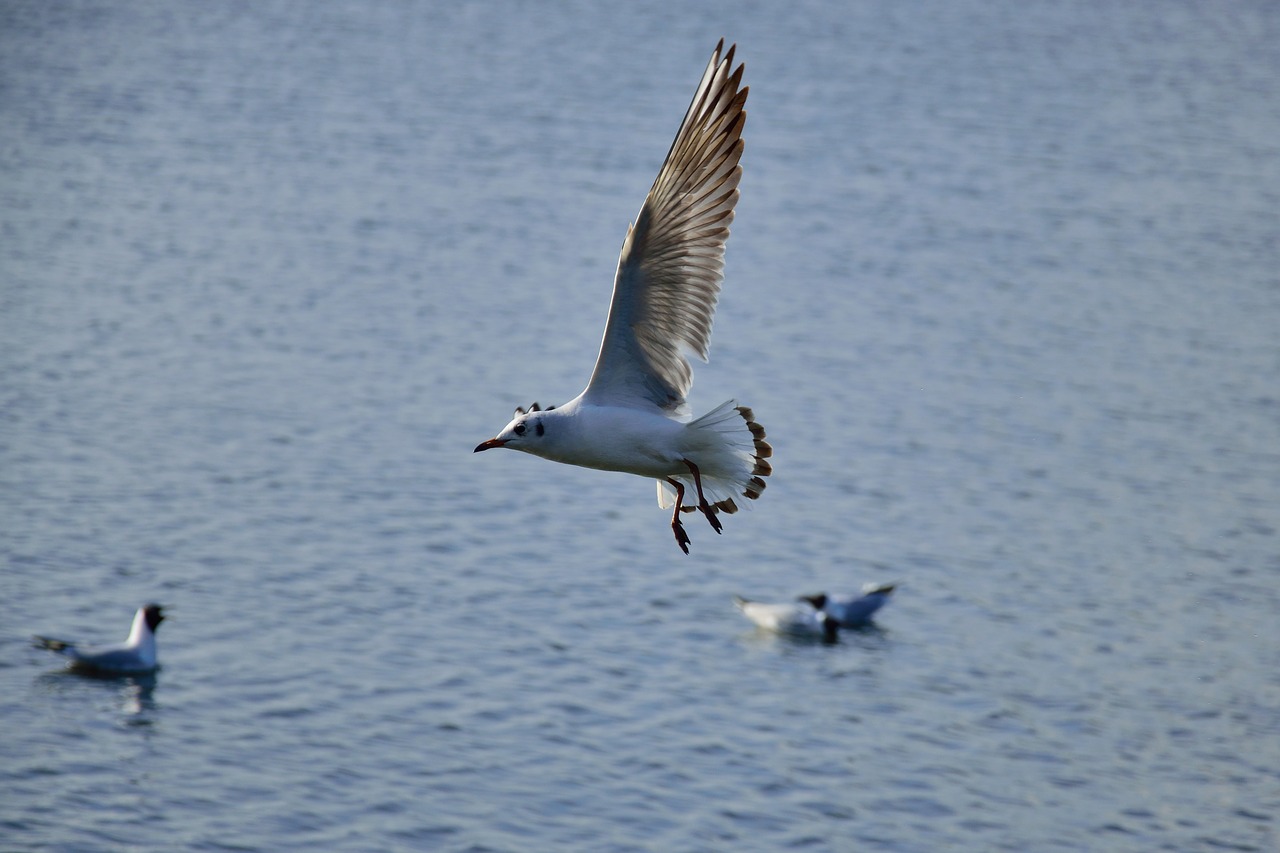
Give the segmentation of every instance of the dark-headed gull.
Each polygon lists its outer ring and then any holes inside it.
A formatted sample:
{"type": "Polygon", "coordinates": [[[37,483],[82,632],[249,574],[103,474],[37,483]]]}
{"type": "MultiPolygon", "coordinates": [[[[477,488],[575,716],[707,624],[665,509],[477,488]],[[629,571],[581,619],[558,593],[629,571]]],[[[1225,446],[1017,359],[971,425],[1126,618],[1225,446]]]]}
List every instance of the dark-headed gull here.
{"type": "Polygon", "coordinates": [[[800,600],[807,602],[816,609],[822,610],[837,619],[842,627],[855,627],[865,625],[871,621],[872,617],[888,600],[895,588],[895,584],[868,584],[863,587],[861,595],[829,595],[825,593],[819,593],[815,595],[802,596],[800,600]]]}
{"type": "Polygon", "coordinates": [[[738,495],[754,501],[765,490],[772,450],[751,409],[729,401],[690,421],[685,397],[693,381],[688,351],[707,359],[713,316],[723,276],[724,249],[737,200],[747,88],[741,85],[743,65],[733,69],[734,46],[722,55],[723,39],[715,49],[666,159],[634,223],[628,229],[617,268],[610,311],[594,371],[584,392],[560,407],[516,409],[515,418],[495,437],[478,445],[475,452],[503,446],[562,463],[657,478],[659,506],[674,506],[670,524],[679,547],[687,554],[690,540],[680,520],[680,511],[700,510],[718,534],[723,529],[717,513],[736,513],[738,495]],[[682,503],[690,485],[697,496],[696,506],[682,503]]]}
{"type": "Polygon", "coordinates": [[[830,641],[836,639],[840,625],[839,620],[821,609],[806,602],[786,603],[767,603],[748,600],[734,595],[734,602],[746,617],[762,629],[792,636],[821,638],[830,641]]]}
{"type": "Polygon", "coordinates": [[[164,618],[162,605],[152,603],[144,605],[136,612],[129,635],[123,643],[103,646],[84,646],[62,640],[39,636],[33,638],[38,647],[48,649],[69,658],[71,668],[105,673],[126,674],[143,674],[155,671],[157,667],[156,630],[164,618]]]}

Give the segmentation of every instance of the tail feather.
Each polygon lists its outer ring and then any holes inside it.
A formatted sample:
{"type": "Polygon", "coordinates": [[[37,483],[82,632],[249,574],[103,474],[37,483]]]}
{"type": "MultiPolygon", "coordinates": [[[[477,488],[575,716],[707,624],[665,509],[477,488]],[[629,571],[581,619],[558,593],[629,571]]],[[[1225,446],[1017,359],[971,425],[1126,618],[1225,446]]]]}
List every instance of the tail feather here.
{"type": "Polygon", "coordinates": [[[33,645],[38,648],[47,649],[56,652],[62,653],[73,644],[62,640],[37,635],[33,637],[33,645]]]}
{"type": "Polygon", "coordinates": [[[766,433],[764,427],[754,420],[754,413],[750,407],[740,406],[736,409],[744,419],[752,436],[754,465],[751,472],[753,476],[743,493],[748,499],[757,500],[767,485],[762,478],[772,474],[772,465],[766,460],[772,457],[772,447],[766,439],[766,433]]]}
{"type": "MultiPolygon", "coordinates": [[[[713,511],[734,514],[745,505],[737,503],[738,495],[752,501],[758,499],[766,487],[765,477],[772,475],[773,467],[768,460],[773,454],[764,427],[757,422],[751,408],[728,401],[687,425],[692,432],[686,452],[700,466],[704,492],[713,511]]],[[[664,480],[658,480],[658,503],[665,508],[672,507],[675,493],[664,480]]],[[[692,486],[691,478],[675,474],[676,478],[692,486]]],[[[689,513],[697,507],[690,505],[681,508],[689,513]]]]}

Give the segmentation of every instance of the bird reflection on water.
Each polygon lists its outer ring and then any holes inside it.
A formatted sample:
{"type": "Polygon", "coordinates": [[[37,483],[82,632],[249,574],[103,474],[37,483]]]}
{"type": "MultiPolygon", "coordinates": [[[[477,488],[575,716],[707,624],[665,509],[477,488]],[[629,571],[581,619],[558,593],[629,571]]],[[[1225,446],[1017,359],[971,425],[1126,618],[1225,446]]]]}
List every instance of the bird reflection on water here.
{"type": "Polygon", "coordinates": [[[153,696],[158,684],[158,674],[116,674],[70,669],[60,669],[43,673],[35,679],[37,687],[51,696],[69,696],[74,694],[81,698],[99,695],[112,697],[112,705],[124,718],[126,724],[132,726],[149,726],[154,722],[153,715],[160,707],[153,696]]]}

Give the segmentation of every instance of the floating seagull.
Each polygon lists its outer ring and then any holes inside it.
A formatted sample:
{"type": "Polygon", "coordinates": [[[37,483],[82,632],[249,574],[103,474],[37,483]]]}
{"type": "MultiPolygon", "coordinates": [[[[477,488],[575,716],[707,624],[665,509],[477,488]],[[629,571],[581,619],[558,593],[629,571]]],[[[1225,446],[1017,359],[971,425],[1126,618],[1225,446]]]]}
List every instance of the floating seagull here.
{"type": "Polygon", "coordinates": [[[799,600],[806,601],[816,609],[824,611],[837,619],[841,627],[856,627],[865,625],[871,621],[872,617],[888,600],[896,585],[892,584],[873,584],[865,584],[860,595],[829,595],[822,593],[814,595],[802,596],[799,600]]]}
{"type": "Polygon", "coordinates": [[[514,419],[494,438],[481,443],[474,452],[505,446],[561,463],[657,478],[659,506],[674,507],[670,524],[678,545],[687,555],[689,540],[679,513],[700,510],[717,533],[723,529],[717,514],[737,512],[736,496],[754,500],[765,490],[772,450],[751,409],[731,400],[690,421],[685,397],[693,381],[687,351],[707,360],[713,316],[723,275],[724,249],[737,200],[747,87],[741,86],[742,64],[733,70],[734,45],[721,58],[723,39],[715,49],[662,168],[625,239],[617,269],[609,316],[594,371],[584,392],[561,407],[516,409],[514,419]],[[686,491],[691,485],[697,497],[696,505],[683,505],[686,491]]]}
{"type": "Polygon", "coordinates": [[[144,605],[136,612],[129,635],[123,643],[95,647],[78,645],[66,641],[39,636],[34,637],[35,645],[63,655],[70,659],[70,667],[74,669],[115,674],[143,674],[153,672],[157,667],[157,656],[155,632],[164,618],[162,605],[152,603],[144,605]]]}
{"type": "Polygon", "coordinates": [[[734,596],[734,602],[747,618],[763,629],[791,636],[815,637],[830,641],[836,640],[840,624],[839,619],[808,603],[762,603],[734,596]]]}

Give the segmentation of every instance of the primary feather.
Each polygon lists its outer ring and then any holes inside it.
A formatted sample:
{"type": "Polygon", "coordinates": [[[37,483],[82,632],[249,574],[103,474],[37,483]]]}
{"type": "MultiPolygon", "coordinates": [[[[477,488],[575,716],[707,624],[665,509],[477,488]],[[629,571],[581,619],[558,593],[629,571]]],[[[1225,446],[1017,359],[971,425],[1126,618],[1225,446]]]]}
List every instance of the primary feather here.
{"type": "Polygon", "coordinates": [[[583,398],[591,404],[641,403],[667,411],[680,410],[693,381],[687,351],[707,360],[714,312],[723,278],[725,246],[738,197],[747,87],[741,86],[742,64],[731,72],[734,46],[721,59],[722,40],[713,54],[664,163],[634,223],[629,228],[618,263],[609,317],[595,368],[583,398]]]}

